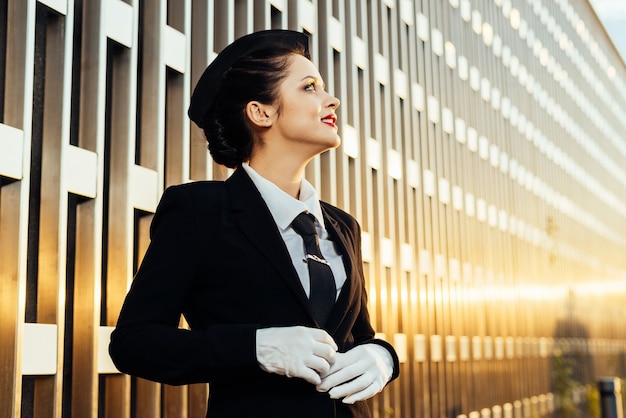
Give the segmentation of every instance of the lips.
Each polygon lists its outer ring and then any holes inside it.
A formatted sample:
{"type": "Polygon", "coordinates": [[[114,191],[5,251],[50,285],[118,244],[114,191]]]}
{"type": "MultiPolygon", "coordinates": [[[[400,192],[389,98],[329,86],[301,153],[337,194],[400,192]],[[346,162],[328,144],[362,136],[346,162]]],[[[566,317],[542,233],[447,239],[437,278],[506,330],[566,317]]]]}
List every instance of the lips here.
{"type": "Polygon", "coordinates": [[[330,126],[335,127],[336,127],[337,118],[334,114],[330,114],[321,119],[322,122],[330,126]]]}

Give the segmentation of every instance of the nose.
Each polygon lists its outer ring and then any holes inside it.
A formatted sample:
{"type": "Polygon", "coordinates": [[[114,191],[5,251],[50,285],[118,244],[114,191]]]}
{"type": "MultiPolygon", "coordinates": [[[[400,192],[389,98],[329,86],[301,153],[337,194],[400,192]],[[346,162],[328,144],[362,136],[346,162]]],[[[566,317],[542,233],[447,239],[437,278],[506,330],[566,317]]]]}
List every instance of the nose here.
{"type": "Polygon", "coordinates": [[[335,109],[337,109],[338,108],[340,104],[340,100],[336,97],[329,93],[327,93],[329,97],[329,100],[328,107],[335,109]]]}

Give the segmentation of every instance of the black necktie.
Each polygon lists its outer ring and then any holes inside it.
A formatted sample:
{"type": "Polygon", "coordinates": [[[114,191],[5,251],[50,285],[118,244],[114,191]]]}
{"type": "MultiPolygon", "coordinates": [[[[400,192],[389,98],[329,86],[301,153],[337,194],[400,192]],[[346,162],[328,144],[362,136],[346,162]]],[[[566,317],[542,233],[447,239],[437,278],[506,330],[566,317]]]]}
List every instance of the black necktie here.
{"type": "Polygon", "coordinates": [[[314,318],[321,326],[325,325],[327,319],[335,302],[336,294],[336,286],[334,277],[332,271],[328,262],[324,259],[319,246],[319,240],[315,228],[314,217],[306,212],[301,212],[292,222],[292,227],[303,239],[306,252],[306,257],[310,278],[310,294],[309,298],[314,318]]]}

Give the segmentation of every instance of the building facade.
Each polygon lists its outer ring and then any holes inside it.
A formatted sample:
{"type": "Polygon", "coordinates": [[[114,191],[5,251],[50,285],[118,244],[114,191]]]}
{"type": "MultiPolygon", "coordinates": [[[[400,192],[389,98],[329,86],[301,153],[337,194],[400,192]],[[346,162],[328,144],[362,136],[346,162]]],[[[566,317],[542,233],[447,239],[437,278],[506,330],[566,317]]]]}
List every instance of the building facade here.
{"type": "Polygon", "coordinates": [[[376,417],[463,417],[592,416],[597,405],[593,384],[600,375],[626,376],[626,168],[626,67],[586,0],[3,0],[0,6],[0,417],[204,417],[208,386],[169,387],[118,374],[105,351],[125,294],[148,243],[148,228],[159,197],[166,186],[196,180],[226,178],[231,172],[211,162],[201,132],[185,117],[191,90],[207,64],[229,41],[254,30],[285,27],[311,33],[313,57],[330,91],[342,101],[338,114],[343,145],[313,161],[306,174],[325,200],[353,213],[363,227],[363,250],[371,316],[377,332],[395,346],[401,359],[401,376],[371,402],[376,417]]]}

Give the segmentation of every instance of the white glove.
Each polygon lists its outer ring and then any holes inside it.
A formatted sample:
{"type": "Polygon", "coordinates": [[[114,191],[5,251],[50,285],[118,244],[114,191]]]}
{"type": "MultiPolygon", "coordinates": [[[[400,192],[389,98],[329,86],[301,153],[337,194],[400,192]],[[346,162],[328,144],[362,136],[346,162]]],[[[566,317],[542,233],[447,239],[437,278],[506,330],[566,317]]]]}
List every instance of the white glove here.
{"type": "Polygon", "coordinates": [[[328,391],[331,398],[336,399],[344,398],[342,402],[348,404],[368,399],[382,390],[392,376],[393,370],[393,360],[387,349],[377,344],[363,344],[355,347],[345,353],[337,353],[329,371],[326,375],[322,375],[322,382],[317,386],[317,390],[321,392],[328,391]]]}
{"type": "Polygon", "coordinates": [[[321,375],[328,374],[338,347],[331,336],[324,330],[299,326],[281,327],[258,329],[256,335],[256,356],[261,368],[265,371],[282,375],[301,378],[315,385],[321,382],[321,375]]]}

